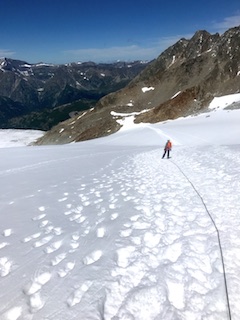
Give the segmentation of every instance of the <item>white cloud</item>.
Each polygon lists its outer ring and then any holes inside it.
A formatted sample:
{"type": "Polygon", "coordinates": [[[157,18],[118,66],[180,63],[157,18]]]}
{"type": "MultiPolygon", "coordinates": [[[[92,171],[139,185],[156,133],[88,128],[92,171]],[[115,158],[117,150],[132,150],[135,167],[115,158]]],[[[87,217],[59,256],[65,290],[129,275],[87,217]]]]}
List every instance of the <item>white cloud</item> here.
{"type": "Polygon", "coordinates": [[[136,45],[129,46],[117,47],[101,48],[94,48],[80,49],[63,51],[65,55],[72,56],[74,60],[76,59],[84,61],[90,61],[88,60],[99,61],[107,61],[120,60],[149,59],[153,59],[155,56],[154,48],[142,48],[136,45]]]}
{"type": "Polygon", "coordinates": [[[156,58],[165,50],[179,40],[179,39],[185,36],[183,36],[177,35],[179,36],[165,37],[155,40],[155,42],[151,44],[147,47],[145,47],[138,45],[122,46],[118,46],[106,48],[90,48],[84,49],[68,50],[64,51],[64,55],[68,56],[68,60],[73,59],[73,60],[88,61],[92,60],[93,61],[103,61],[107,62],[117,60],[125,60],[123,61],[132,60],[151,60],[156,58]]]}
{"type": "Polygon", "coordinates": [[[12,56],[16,53],[7,49],[1,49],[0,47],[0,57],[7,57],[12,56]]]}
{"type": "MultiPolygon", "coordinates": [[[[83,61],[106,62],[110,62],[118,60],[128,61],[137,60],[146,60],[150,61],[156,58],[165,50],[176,43],[179,39],[183,38],[187,39],[191,39],[195,32],[187,34],[179,34],[172,36],[161,37],[157,39],[149,39],[149,44],[144,46],[138,45],[120,46],[100,48],[90,48],[71,50],[65,50],[63,53],[68,61],[83,61]]],[[[216,21],[211,24],[210,30],[206,29],[207,31],[212,32],[216,32],[223,33],[228,29],[240,25],[240,13],[232,16],[224,18],[223,21],[216,22],[216,21]]]]}
{"type": "Polygon", "coordinates": [[[221,33],[222,32],[226,31],[226,30],[240,25],[240,14],[238,14],[236,15],[224,18],[224,20],[219,22],[214,22],[213,24],[213,28],[216,30],[221,33]]]}

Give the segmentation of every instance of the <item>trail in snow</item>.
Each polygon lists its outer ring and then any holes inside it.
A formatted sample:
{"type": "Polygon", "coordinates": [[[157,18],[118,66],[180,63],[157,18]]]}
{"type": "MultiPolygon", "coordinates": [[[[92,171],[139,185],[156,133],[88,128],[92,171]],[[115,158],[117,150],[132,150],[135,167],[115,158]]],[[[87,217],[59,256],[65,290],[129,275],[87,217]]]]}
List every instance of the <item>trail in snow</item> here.
{"type": "MultiPolygon", "coordinates": [[[[1,319],[59,319],[153,319],[157,317],[164,319],[227,319],[227,309],[224,282],[216,232],[199,198],[189,183],[179,170],[168,160],[161,160],[161,150],[142,152],[132,151],[132,156],[125,156],[123,149],[110,158],[110,154],[100,161],[99,169],[84,175],[84,168],[77,164],[74,157],[68,161],[69,170],[62,161],[61,179],[54,183],[57,172],[53,171],[54,163],[49,162],[48,177],[44,176],[44,190],[41,178],[29,189],[30,178],[24,172],[12,172],[22,189],[14,200],[4,199],[9,204],[2,208],[10,218],[7,223],[1,215],[0,260],[0,274],[2,286],[0,311],[1,319]],[[15,287],[11,287],[11,276],[18,280],[15,287]],[[9,223],[18,220],[18,226],[15,230],[9,223]]],[[[215,192],[224,193],[220,186],[218,191],[210,174],[218,174],[220,179],[228,181],[227,160],[217,169],[213,158],[211,167],[203,169],[209,170],[209,177],[202,181],[201,157],[209,157],[211,163],[211,152],[203,148],[201,153],[197,150],[192,160],[188,159],[189,152],[182,148],[175,159],[193,180],[200,189],[222,232],[228,272],[235,271],[240,266],[239,262],[231,264],[231,251],[228,252],[228,220],[219,209],[224,204],[234,211],[231,192],[235,187],[239,188],[238,182],[229,181],[229,197],[220,198],[219,203],[214,200],[215,192]],[[221,219],[216,219],[221,213],[221,219]]],[[[239,282],[228,274],[228,279],[233,286],[230,293],[233,300],[234,290],[238,290],[239,282]]],[[[46,171],[46,167],[39,167],[38,178],[46,171]]],[[[237,241],[238,228],[229,236],[237,241]]]]}
{"type": "Polygon", "coordinates": [[[218,147],[210,146],[199,148],[182,149],[178,154],[177,161],[181,162],[181,167],[191,180],[202,196],[219,230],[223,252],[227,276],[227,280],[230,299],[230,304],[232,311],[232,317],[237,319],[240,311],[238,304],[238,296],[237,292],[240,292],[240,284],[239,280],[236,276],[240,267],[240,217],[239,213],[240,203],[239,197],[240,187],[239,175],[240,159],[240,148],[237,144],[236,146],[226,146],[218,147]]]}

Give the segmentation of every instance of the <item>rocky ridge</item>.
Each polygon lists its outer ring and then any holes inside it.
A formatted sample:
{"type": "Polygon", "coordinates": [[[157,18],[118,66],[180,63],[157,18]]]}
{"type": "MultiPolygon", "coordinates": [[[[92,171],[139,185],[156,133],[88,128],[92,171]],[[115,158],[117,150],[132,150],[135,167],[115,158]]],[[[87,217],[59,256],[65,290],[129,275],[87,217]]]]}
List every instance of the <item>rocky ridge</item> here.
{"type": "Polygon", "coordinates": [[[212,35],[206,31],[197,31],[190,40],[182,39],[162,53],[157,59],[152,62],[124,88],[116,92],[108,94],[99,101],[94,109],[85,112],[68,121],[61,123],[45,134],[37,143],[42,144],[67,143],[74,141],[80,141],[108,135],[117,131],[121,126],[119,120],[134,112],[139,113],[135,117],[135,123],[146,122],[152,123],[189,115],[203,111],[214,97],[240,92],[240,26],[228,30],[223,35],[217,34],[212,35]]]}
{"type": "Polygon", "coordinates": [[[147,63],[142,61],[128,62],[118,62],[110,64],[97,64],[92,62],[78,63],[72,63],[64,65],[55,65],[42,63],[34,64],[30,64],[23,61],[4,58],[0,60],[0,127],[7,127],[9,120],[15,117],[30,114],[31,112],[48,110],[77,101],[82,101],[86,102],[80,110],[91,104],[95,105],[96,102],[105,95],[118,90],[127,85],[140,71],[144,69],[147,63]]]}

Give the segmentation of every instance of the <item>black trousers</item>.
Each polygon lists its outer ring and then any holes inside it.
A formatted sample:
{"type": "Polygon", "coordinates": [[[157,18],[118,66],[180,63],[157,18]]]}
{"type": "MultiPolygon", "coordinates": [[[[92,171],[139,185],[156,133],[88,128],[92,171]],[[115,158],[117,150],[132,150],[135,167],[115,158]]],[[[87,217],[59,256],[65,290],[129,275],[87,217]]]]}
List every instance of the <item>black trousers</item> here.
{"type": "Polygon", "coordinates": [[[162,158],[164,158],[167,152],[167,158],[171,157],[170,156],[170,150],[168,149],[166,150],[164,150],[164,154],[163,154],[162,158]]]}

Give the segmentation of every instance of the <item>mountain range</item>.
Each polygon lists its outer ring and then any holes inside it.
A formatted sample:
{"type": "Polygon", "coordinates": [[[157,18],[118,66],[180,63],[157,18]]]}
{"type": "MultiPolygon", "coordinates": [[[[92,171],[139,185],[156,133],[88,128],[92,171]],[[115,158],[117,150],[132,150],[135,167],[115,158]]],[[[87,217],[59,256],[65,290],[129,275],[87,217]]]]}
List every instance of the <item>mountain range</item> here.
{"type": "Polygon", "coordinates": [[[88,109],[94,106],[100,98],[127,85],[140,71],[144,69],[147,63],[142,61],[128,62],[117,62],[110,64],[97,64],[92,62],[78,63],[74,63],[63,65],[55,65],[42,63],[34,64],[30,64],[24,61],[5,58],[0,59],[0,128],[26,128],[48,130],[55,124],[68,118],[75,112],[88,109]]]}
{"type": "Polygon", "coordinates": [[[240,26],[228,30],[223,34],[211,34],[205,30],[197,31],[191,39],[181,39],[162,53],[159,57],[150,63],[125,87],[100,99],[93,109],[81,113],[72,119],[58,124],[38,140],[37,144],[58,144],[91,139],[111,134],[121,129],[121,121],[129,116],[134,116],[134,123],[154,123],[200,113],[205,110],[214,97],[226,95],[240,92],[240,26]]]}
{"type": "MultiPolygon", "coordinates": [[[[234,27],[221,34],[211,34],[204,30],[197,31],[190,40],[183,38],[163,52],[154,60],[146,64],[137,62],[132,65],[123,64],[125,69],[120,68],[124,72],[131,71],[132,80],[128,75],[128,83],[117,90],[112,90],[115,84],[121,82],[119,78],[119,64],[116,65],[116,77],[109,77],[109,82],[112,86],[111,92],[107,94],[107,90],[103,91],[100,99],[96,98],[95,103],[73,113],[70,119],[60,122],[38,140],[36,144],[61,144],[92,139],[112,134],[120,129],[122,121],[129,116],[134,116],[134,123],[154,123],[200,113],[204,111],[212,100],[216,97],[240,92],[240,27],[234,27]],[[110,82],[115,78],[114,84],[110,82]]],[[[56,79],[56,75],[52,76],[48,73],[48,89],[38,91],[38,96],[47,97],[47,91],[51,96],[53,105],[60,103],[60,99],[53,99],[56,86],[52,79],[56,79]]],[[[85,77],[91,78],[86,72],[82,75],[84,84],[87,83],[89,87],[84,87],[84,92],[90,95],[99,85],[92,86],[85,77]]],[[[74,73],[72,65],[68,68],[61,65],[57,71],[58,76],[63,70],[67,70],[68,76],[74,73]]],[[[98,76],[106,78],[100,66],[94,65],[94,70],[98,69],[98,76]]],[[[21,73],[27,72],[31,74],[32,70],[29,66],[25,66],[21,73]]],[[[66,81],[59,76],[58,81],[66,87],[66,81]]],[[[41,65],[35,67],[38,72],[38,76],[44,80],[38,68],[42,69],[41,65]]],[[[50,74],[53,67],[48,66],[50,74]]],[[[67,85],[72,91],[74,86],[67,85]]],[[[90,63],[85,63],[88,68],[90,63]]],[[[78,64],[73,67],[78,68],[78,64]]]]}

